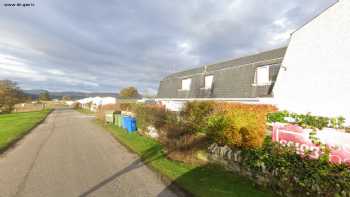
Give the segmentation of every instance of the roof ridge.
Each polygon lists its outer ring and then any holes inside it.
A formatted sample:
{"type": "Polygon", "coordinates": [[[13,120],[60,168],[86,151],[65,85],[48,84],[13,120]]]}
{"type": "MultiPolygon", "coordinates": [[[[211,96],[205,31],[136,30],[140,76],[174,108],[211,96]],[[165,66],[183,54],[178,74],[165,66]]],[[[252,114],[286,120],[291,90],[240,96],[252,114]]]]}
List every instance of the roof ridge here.
{"type": "Polygon", "coordinates": [[[262,51],[254,53],[251,53],[246,55],[242,55],[236,58],[220,61],[215,62],[217,63],[208,64],[207,66],[213,66],[219,64],[221,64],[237,60],[245,58],[251,57],[262,54],[271,52],[280,50],[285,49],[287,49],[288,46],[283,46],[285,47],[281,47],[269,50],[262,51]]]}
{"type": "MultiPolygon", "coordinates": [[[[162,80],[170,78],[174,76],[184,74],[187,72],[189,72],[197,70],[204,70],[205,66],[207,66],[207,68],[211,68],[217,66],[221,64],[225,64],[233,61],[237,61],[241,60],[245,58],[249,58],[263,54],[266,54],[271,53],[275,51],[282,50],[286,50],[287,48],[287,46],[283,47],[281,47],[265,51],[255,53],[243,56],[241,56],[237,58],[232,59],[223,61],[218,61],[218,62],[197,67],[173,73],[163,78],[165,79],[162,80]]],[[[201,72],[203,71],[198,71],[201,72]]]]}

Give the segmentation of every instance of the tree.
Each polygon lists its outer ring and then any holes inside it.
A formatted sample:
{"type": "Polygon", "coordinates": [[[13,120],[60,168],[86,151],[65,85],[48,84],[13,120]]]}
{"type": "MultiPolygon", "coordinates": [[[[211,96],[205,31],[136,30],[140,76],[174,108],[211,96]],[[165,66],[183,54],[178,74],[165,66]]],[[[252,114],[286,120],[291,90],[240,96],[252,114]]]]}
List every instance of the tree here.
{"type": "Polygon", "coordinates": [[[125,88],[121,90],[119,94],[119,98],[126,99],[134,98],[138,98],[139,96],[138,90],[134,87],[130,86],[130,87],[125,88]]]}
{"type": "Polygon", "coordinates": [[[70,101],[71,99],[71,97],[69,96],[63,96],[62,99],[64,101],[70,101]]]}
{"type": "Polygon", "coordinates": [[[23,92],[17,85],[17,83],[9,80],[0,80],[0,112],[4,113],[8,113],[12,111],[15,104],[19,103],[24,101],[25,97],[23,92]]]}
{"type": "Polygon", "coordinates": [[[47,101],[51,100],[50,96],[48,91],[42,91],[44,92],[40,93],[39,98],[39,100],[43,101],[47,101]]]}

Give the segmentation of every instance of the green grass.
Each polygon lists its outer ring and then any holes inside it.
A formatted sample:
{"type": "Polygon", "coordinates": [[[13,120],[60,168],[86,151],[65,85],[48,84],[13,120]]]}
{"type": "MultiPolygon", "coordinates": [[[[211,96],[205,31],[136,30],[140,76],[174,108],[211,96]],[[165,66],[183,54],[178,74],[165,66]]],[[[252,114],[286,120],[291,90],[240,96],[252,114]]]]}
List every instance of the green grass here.
{"type": "Polygon", "coordinates": [[[22,137],[26,134],[36,125],[41,121],[48,115],[51,110],[47,109],[47,110],[32,112],[14,113],[8,114],[4,114],[0,115],[0,152],[3,151],[11,145],[11,143],[17,140],[22,137]]]}
{"type": "Polygon", "coordinates": [[[118,127],[109,125],[104,127],[110,132],[123,144],[141,156],[144,162],[167,177],[171,180],[196,196],[211,197],[215,196],[218,197],[230,197],[247,196],[252,197],[257,196],[261,197],[266,196],[274,196],[269,191],[261,191],[254,187],[252,183],[245,179],[222,169],[221,167],[213,165],[197,166],[186,164],[168,159],[163,151],[163,147],[156,141],[152,139],[139,135],[136,133],[126,133],[126,131],[118,127]]]}

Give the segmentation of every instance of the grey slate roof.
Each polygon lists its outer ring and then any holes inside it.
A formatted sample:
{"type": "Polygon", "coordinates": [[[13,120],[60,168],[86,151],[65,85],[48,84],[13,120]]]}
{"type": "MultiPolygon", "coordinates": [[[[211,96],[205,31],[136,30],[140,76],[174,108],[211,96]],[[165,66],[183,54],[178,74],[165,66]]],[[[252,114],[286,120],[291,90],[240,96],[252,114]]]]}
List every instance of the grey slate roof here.
{"type": "Polygon", "coordinates": [[[236,59],[218,63],[204,66],[197,68],[176,73],[165,77],[160,83],[158,93],[158,98],[245,98],[268,97],[272,97],[273,82],[271,85],[261,86],[253,86],[255,73],[257,67],[267,65],[275,65],[270,68],[270,80],[274,82],[275,81],[282,61],[287,48],[285,47],[243,57],[236,59]],[[204,90],[204,77],[208,75],[214,75],[214,80],[212,89],[208,90],[204,90]],[[187,91],[180,90],[181,86],[182,80],[188,78],[192,78],[191,90],[187,91]]]}

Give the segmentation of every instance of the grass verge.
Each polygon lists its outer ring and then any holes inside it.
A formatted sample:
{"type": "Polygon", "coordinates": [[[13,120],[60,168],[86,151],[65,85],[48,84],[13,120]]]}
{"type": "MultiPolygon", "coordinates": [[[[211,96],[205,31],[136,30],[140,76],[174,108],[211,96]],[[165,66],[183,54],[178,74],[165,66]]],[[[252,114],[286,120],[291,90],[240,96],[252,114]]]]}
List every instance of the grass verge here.
{"type": "Polygon", "coordinates": [[[0,115],[0,153],[4,151],[12,144],[21,138],[26,134],[33,128],[43,121],[52,110],[48,109],[45,110],[32,112],[13,113],[0,115]]]}
{"type": "Polygon", "coordinates": [[[119,141],[130,149],[137,153],[143,159],[144,163],[150,166],[169,179],[176,185],[181,187],[190,193],[196,196],[210,197],[214,196],[227,197],[250,196],[251,197],[257,196],[261,197],[266,196],[273,196],[273,194],[267,191],[261,191],[254,187],[252,183],[245,179],[222,169],[221,167],[213,165],[197,166],[186,164],[168,159],[161,144],[154,140],[137,134],[138,133],[127,133],[124,129],[111,125],[103,126],[119,141]]]}

